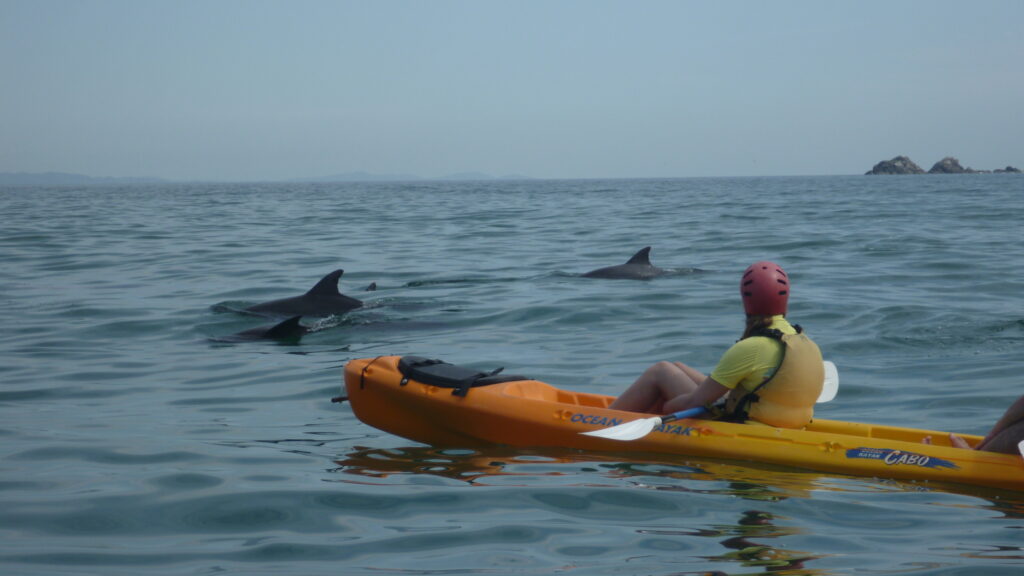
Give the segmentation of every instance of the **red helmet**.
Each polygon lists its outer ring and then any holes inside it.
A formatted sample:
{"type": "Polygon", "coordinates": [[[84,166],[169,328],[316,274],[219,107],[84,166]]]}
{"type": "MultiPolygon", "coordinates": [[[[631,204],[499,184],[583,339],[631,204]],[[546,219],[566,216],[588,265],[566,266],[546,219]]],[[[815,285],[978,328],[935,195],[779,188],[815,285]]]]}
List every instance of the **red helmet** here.
{"type": "Polygon", "coordinates": [[[748,267],[741,278],[740,289],[746,315],[782,315],[786,313],[790,287],[787,275],[783,269],[775,263],[767,261],[760,261],[753,264],[748,267]]]}

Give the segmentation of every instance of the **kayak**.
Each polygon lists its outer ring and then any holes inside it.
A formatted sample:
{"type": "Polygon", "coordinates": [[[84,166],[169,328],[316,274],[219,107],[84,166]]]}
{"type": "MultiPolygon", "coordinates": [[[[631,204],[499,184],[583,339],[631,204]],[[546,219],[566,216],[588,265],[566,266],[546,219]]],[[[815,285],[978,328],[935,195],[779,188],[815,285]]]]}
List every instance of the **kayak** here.
{"type": "MultiPolygon", "coordinates": [[[[960,483],[1024,491],[1024,460],[1021,456],[956,448],[950,445],[947,432],[821,419],[816,419],[804,429],[787,429],[761,425],[688,418],[658,425],[649,435],[627,442],[583,434],[633,421],[652,415],[609,409],[613,396],[564,390],[544,382],[522,376],[485,372],[417,356],[381,356],[350,360],[344,368],[345,392],[356,416],[365,424],[408,439],[439,447],[475,448],[491,445],[538,448],[554,447],[603,452],[651,453],[746,461],[840,474],[916,481],[960,483]]],[[[975,445],[982,437],[962,434],[964,439],[975,445]]]]}

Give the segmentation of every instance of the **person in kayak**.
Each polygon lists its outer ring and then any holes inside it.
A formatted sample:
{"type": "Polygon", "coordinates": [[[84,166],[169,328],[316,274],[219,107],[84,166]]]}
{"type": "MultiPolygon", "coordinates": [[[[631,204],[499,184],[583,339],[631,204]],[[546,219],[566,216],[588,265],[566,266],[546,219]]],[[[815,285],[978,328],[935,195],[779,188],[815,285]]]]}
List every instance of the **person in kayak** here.
{"type": "Polygon", "coordinates": [[[718,419],[758,423],[787,428],[801,428],[811,422],[814,404],[821,392],[824,376],[823,359],[816,344],[785,318],[790,290],[788,276],[780,266],[767,260],[750,265],[741,277],[740,290],[746,316],[746,327],[741,339],[726,351],[709,376],[681,362],[661,361],[651,366],[611,404],[610,408],[629,411],[663,414],[704,406],[718,419]]]}
{"type": "MultiPolygon", "coordinates": [[[[949,434],[950,441],[953,446],[961,448],[1012,454],[1018,453],[1018,444],[1024,440],[1024,396],[1022,396],[1009,407],[989,432],[978,445],[973,447],[965,440],[955,434],[949,434]]],[[[930,443],[930,437],[926,439],[926,443],[930,443]]]]}

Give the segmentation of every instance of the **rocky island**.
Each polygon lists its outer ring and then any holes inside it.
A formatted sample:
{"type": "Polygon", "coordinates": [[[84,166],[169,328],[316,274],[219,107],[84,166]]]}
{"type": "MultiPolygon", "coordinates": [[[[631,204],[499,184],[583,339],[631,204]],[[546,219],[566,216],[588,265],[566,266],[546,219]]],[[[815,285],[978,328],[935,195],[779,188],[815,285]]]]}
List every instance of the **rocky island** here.
{"type": "Polygon", "coordinates": [[[989,170],[978,170],[963,167],[955,157],[947,157],[934,164],[931,169],[926,172],[919,166],[906,156],[898,156],[894,159],[878,162],[866,175],[891,175],[914,174],[967,174],[990,173],[1021,173],[1020,169],[1010,166],[1003,169],[989,170]]]}

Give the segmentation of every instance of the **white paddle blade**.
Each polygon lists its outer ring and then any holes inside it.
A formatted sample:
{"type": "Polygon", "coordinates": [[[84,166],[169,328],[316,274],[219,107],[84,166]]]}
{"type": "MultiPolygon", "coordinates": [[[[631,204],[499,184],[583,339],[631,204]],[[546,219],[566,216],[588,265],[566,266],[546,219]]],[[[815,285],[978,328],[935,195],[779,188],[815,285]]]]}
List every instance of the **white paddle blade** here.
{"type": "Polygon", "coordinates": [[[839,378],[837,369],[834,363],[830,361],[824,361],[825,377],[821,393],[816,403],[824,403],[833,400],[837,394],[839,385],[839,378]]]}
{"type": "Polygon", "coordinates": [[[611,427],[581,433],[581,434],[596,437],[624,441],[628,441],[637,439],[647,435],[662,421],[662,417],[652,417],[633,421],[611,427]]]}
{"type": "Polygon", "coordinates": [[[1024,457],[1024,440],[1021,440],[1018,444],[1018,449],[1022,457],[1024,457]]]}

